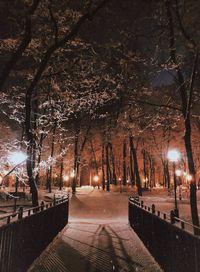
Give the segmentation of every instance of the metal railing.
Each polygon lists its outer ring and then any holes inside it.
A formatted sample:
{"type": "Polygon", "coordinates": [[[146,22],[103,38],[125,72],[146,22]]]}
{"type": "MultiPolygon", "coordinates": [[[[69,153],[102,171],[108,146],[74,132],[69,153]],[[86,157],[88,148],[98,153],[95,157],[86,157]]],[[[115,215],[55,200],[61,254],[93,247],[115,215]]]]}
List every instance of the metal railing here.
{"type": "Polygon", "coordinates": [[[183,272],[185,271],[196,272],[200,271],[200,237],[192,234],[191,232],[195,229],[195,233],[200,230],[199,228],[174,216],[173,211],[169,214],[163,213],[155,210],[155,204],[149,207],[131,197],[129,199],[129,221],[131,226],[163,269],[167,272],[183,272]]]}
{"type": "Polygon", "coordinates": [[[21,272],[26,271],[31,264],[41,253],[46,247],[68,222],[68,211],[69,197],[55,200],[51,203],[45,205],[43,201],[40,206],[24,210],[21,208],[15,213],[1,218],[1,220],[5,220],[6,223],[0,227],[0,271],[5,272],[21,272]]]}

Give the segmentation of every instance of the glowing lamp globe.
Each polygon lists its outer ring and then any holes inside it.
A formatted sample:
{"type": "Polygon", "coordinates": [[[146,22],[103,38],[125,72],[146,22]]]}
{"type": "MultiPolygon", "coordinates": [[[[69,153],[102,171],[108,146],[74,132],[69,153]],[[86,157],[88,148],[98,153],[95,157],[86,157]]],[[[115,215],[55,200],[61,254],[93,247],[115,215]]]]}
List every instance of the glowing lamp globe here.
{"type": "Polygon", "coordinates": [[[179,152],[176,150],[169,150],[167,154],[167,158],[171,161],[174,162],[176,162],[180,160],[180,152],[179,152]]]}
{"type": "Polygon", "coordinates": [[[182,171],[179,169],[177,169],[175,173],[176,173],[176,176],[180,177],[182,175],[182,171]]]}
{"type": "Polygon", "coordinates": [[[98,175],[95,175],[93,178],[94,181],[97,182],[99,181],[99,179],[98,175]]]}
{"type": "Polygon", "coordinates": [[[187,177],[186,175],[187,181],[191,181],[192,180],[192,176],[191,175],[187,175],[187,177]]]}
{"type": "Polygon", "coordinates": [[[73,178],[75,177],[75,171],[74,170],[70,173],[70,177],[73,178]]]}
{"type": "Polygon", "coordinates": [[[64,181],[69,181],[69,176],[67,175],[64,176],[64,181]]]}
{"type": "Polygon", "coordinates": [[[9,159],[10,163],[15,165],[18,164],[22,163],[23,162],[27,159],[27,155],[20,151],[18,152],[12,152],[14,153],[10,154],[9,159]]]}

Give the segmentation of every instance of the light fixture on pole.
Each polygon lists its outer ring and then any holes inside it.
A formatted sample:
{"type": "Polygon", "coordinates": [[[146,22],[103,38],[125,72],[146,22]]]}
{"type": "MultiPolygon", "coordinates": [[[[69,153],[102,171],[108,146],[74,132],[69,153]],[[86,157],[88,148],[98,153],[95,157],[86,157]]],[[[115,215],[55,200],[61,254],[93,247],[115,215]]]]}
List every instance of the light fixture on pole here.
{"type": "Polygon", "coordinates": [[[71,184],[72,189],[72,193],[75,194],[76,190],[76,173],[74,169],[73,169],[70,174],[70,178],[72,179],[71,184]]]}
{"type": "Polygon", "coordinates": [[[192,176],[188,174],[187,174],[186,178],[189,183],[192,179],[192,176]]]}
{"type": "Polygon", "coordinates": [[[27,155],[20,151],[16,152],[18,151],[11,153],[8,158],[9,158],[9,162],[12,164],[17,166],[18,165],[22,163],[27,159],[27,155]]]}
{"type": "Polygon", "coordinates": [[[175,204],[174,215],[177,217],[179,217],[179,214],[177,202],[177,196],[176,191],[177,187],[176,172],[176,162],[178,162],[179,161],[181,156],[180,157],[180,152],[174,149],[173,150],[169,150],[167,154],[167,158],[173,163],[173,168],[174,184],[174,196],[175,204]]]}
{"type": "Polygon", "coordinates": [[[182,171],[179,169],[177,169],[176,172],[176,176],[179,177],[182,175],[182,171]]]}
{"type": "Polygon", "coordinates": [[[98,190],[99,188],[99,177],[100,176],[96,175],[93,177],[93,181],[98,185],[98,190]]]}
{"type": "Polygon", "coordinates": [[[98,182],[99,180],[99,176],[97,175],[96,174],[93,178],[94,182],[98,182]]]}
{"type": "Polygon", "coordinates": [[[63,181],[69,181],[69,176],[68,175],[64,175],[63,179],[65,180],[63,181]]]}
{"type": "Polygon", "coordinates": [[[120,185],[120,193],[122,193],[122,180],[120,176],[119,179],[118,178],[120,185]]]}
{"type": "MultiPolygon", "coordinates": [[[[11,153],[8,157],[10,163],[14,165],[14,166],[13,170],[14,169],[18,170],[18,166],[24,162],[27,158],[27,155],[20,151],[16,151],[16,152],[11,153]]],[[[19,181],[18,174],[16,174],[15,188],[14,203],[14,212],[16,209],[17,195],[18,191],[19,181]]]]}
{"type": "Polygon", "coordinates": [[[75,177],[75,171],[73,169],[70,174],[70,177],[73,178],[75,177]]]}

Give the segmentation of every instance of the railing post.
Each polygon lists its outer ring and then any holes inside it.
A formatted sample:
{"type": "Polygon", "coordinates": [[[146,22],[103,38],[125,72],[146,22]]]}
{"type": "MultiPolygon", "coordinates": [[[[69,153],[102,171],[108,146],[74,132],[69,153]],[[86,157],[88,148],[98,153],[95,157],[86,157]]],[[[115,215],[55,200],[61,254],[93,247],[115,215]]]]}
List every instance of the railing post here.
{"type": "Polygon", "coordinates": [[[23,217],[23,207],[20,207],[19,210],[18,214],[18,218],[20,221],[23,217]]]}
{"type": "Polygon", "coordinates": [[[56,198],[54,193],[53,205],[55,206],[56,204],[56,198]]]}
{"type": "Polygon", "coordinates": [[[175,224],[175,219],[174,216],[175,218],[174,212],[172,209],[170,212],[170,220],[171,224],[175,224]]]}
{"type": "Polygon", "coordinates": [[[181,228],[184,229],[185,229],[185,224],[182,220],[181,222],[181,228]]]}
{"type": "Polygon", "coordinates": [[[41,203],[41,211],[45,210],[44,209],[44,205],[45,207],[44,202],[43,200],[41,203]]]}
{"type": "Polygon", "coordinates": [[[7,220],[7,224],[5,226],[1,226],[0,231],[0,271],[26,271],[36,257],[38,257],[44,249],[52,240],[65,225],[68,221],[68,198],[62,203],[58,203],[59,205],[48,210],[49,211],[45,210],[46,205],[41,201],[41,206],[35,207],[31,209],[26,210],[21,207],[14,213],[1,218],[3,220],[7,220]],[[50,228],[48,228],[49,224],[55,220],[56,223],[50,228]],[[13,216],[15,220],[14,224],[9,224],[12,220],[13,216]],[[35,237],[38,237],[37,245],[35,245],[35,237]],[[42,214],[39,212],[44,209],[42,214]],[[31,230],[31,236],[29,231],[31,230]]]}
{"type": "Polygon", "coordinates": [[[152,204],[152,213],[155,214],[155,204],[152,204]]]}
{"type": "Polygon", "coordinates": [[[10,222],[10,216],[8,216],[7,219],[7,224],[11,223],[10,222]]]}
{"type": "Polygon", "coordinates": [[[143,209],[144,205],[144,202],[142,200],[141,202],[141,206],[143,209]]]}

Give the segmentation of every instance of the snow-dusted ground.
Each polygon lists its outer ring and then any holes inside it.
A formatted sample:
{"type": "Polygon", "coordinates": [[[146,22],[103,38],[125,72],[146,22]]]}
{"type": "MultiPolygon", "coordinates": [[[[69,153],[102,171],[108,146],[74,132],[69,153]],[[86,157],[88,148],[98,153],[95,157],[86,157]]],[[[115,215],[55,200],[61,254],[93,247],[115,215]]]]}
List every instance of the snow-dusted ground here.
{"type": "Polygon", "coordinates": [[[70,199],[70,210],[69,223],[64,229],[36,261],[29,270],[31,272],[49,271],[56,272],[69,271],[73,272],[114,271],[122,272],[129,271],[147,271],[151,272],[161,271],[159,267],[153,258],[149,253],[143,244],[128,224],[128,202],[126,193],[121,194],[117,192],[110,193],[89,187],[82,189],[78,189],[76,195],[72,195],[70,199]]]}
{"type": "MultiPolygon", "coordinates": [[[[159,188],[161,189],[154,189],[150,192],[143,192],[143,196],[139,199],[144,201],[145,205],[150,206],[155,203],[156,210],[162,211],[161,212],[170,214],[170,211],[174,209],[174,195],[172,192],[169,196],[167,189],[159,188]]],[[[179,200],[179,196],[177,193],[177,200],[179,212],[179,217],[184,220],[190,222],[191,222],[191,212],[189,196],[190,195],[186,196],[183,192],[182,198],[183,199],[179,200]]],[[[200,217],[200,190],[197,190],[197,203],[199,215],[200,217]]]]}

